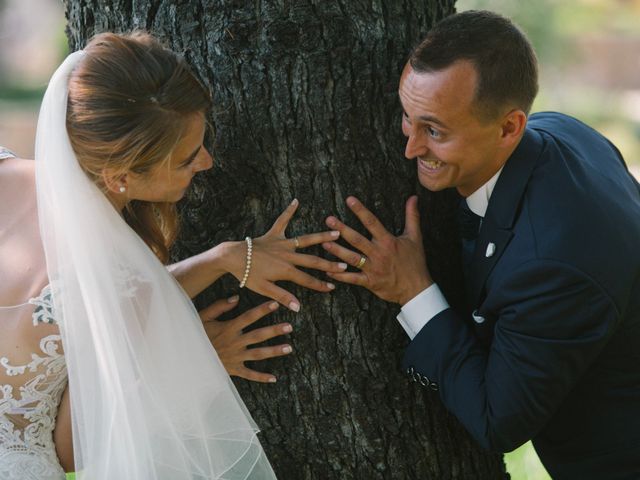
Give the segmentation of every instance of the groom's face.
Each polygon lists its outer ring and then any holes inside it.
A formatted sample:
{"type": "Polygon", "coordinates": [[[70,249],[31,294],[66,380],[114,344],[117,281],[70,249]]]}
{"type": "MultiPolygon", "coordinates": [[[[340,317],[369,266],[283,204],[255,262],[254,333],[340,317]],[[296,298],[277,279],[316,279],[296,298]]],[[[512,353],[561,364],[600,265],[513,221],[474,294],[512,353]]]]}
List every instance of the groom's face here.
{"type": "Polygon", "coordinates": [[[477,79],[475,67],[469,61],[459,61],[442,70],[430,72],[415,72],[409,63],[405,68],[400,81],[399,94],[403,109],[402,130],[407,139],[405,155],[410,160],[416,160],[419,182],[432,192],[455,186],[462,196],[470,195],[492,177],[504,162],[497,153],[502,129],[499,121],[485,121],[480,119],[476,111],[475,98],[477,79]]]}

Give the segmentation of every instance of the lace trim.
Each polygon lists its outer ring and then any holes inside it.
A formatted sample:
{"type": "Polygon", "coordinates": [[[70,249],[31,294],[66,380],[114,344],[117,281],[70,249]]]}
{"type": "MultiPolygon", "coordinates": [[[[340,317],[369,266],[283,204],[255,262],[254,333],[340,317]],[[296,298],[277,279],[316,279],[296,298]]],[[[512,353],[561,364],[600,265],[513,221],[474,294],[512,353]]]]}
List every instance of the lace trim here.
{"type": "Polygon", "coordinates": [[[0,311],[14,309],[28,305],[36,305],[32,315],[33,325],[36,326],[40,323],[54,324],[58,323],[55,318],[53,312],[53,303],[51,285],[46,285],[38,296],[28,300],[27,302],[18,305],[8,306],[0,306],[0,311]]]}
{"type": "Polygon", "coordinates": [[[0,448],[0,478],[3,480],[65,480],[66,478],[64,471],[58,462],[57,458],[50,458],[37,455],[32,452],[14,451],[3,451],[0,448]]]}
{"type": "Polygon", "coordinates": [[[8,158],[15,158],[18,156],[14,154],[14,153],[7,149],[3,147],[0,147],[0,160],[8,158]]]}
{"type": "MultiPolygon", "coordinates": [[[[0,357],[0,365],[4,367],[8,376],[14,376],[24,374],[27,368],[29,372],[36,372],[41,365],[45,366],[54,360],[62,356],[58,351],[58,342],[62,341],[60,335],[54,334],[42,338],[39,345],[40,349],[47,357],[42,357],[34,353],[31,356],[32,360],[29,364],[16,366],[11,366],[7,357],[0,357]]],[[[47,369],[47,374],[50,373],[47,369]]],[[[37,376],[34,380],[38,379],[37,376]]]]}
{"type": "Polygon", "coordinates": [[[38,297],[29,300],[28,303],[36,306],[32,315],[33,325],[36,326],[40,323],[57,324],[57,322],[54,316],[53,307],[53,302],[51,286],[47,284],[43,289],[38,297]]]}
{"type": "MultiPolygon", "coordinates": [[[[61,335],[47,335],[39,341],[39,348],[42,354],[32,353],[30,362],[23,365],[12,365],[7,357],[0,358],[0,365],[5,369],[7,376],[18,376],[30,373],[35,375],[20,386],[0,385],[0,478],[10,480],[64,480],[64,472],[58,461],[53,440],[53,432],[59,404],[67,382],[67,375],[64,355],[61,351],[61,335]]],[[[40,323],[55,323],[51,301],[51,291],[47,285],[38,297],[27,302],[36,305],[33,315],[34,326],[40,323]]]]}

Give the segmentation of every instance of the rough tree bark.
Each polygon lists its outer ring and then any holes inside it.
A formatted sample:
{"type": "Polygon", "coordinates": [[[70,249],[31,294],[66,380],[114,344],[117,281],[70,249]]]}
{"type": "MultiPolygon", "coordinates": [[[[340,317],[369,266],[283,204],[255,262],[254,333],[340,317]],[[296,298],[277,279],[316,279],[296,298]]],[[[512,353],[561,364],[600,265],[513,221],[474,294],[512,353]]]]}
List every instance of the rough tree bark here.
{"type": "MultiPolygon", "coordinates": [[[[262,234],[291,199],[297,197],[302,205],[288,232],[292,235],[325,229],[323,219],[333,213],[355,225],[355,218],[346,211],[344,200],[351,193],[362,199],[394,233],[402,230],[404,200],[417,189],[415,163],[404,160],[396,85],[408,53],[434,22],[454,11],[454,0],[230,0],[224,1],[66,0],[70,49],[80,49],[92,33],[147,28],[164,39],[171,48],[184,54],[202,80],[212,89],[216,106],[210,118],[216,133],[210,140],[217,166],[197,179],[182,208],[184,228],[175,252],[179,258],[196,253],[221,241],[262,234]]],[[[506,478],[501,456],[482,452],[433,394],[409,382],[398,368],[407,338],[395,319],[398,308],[380,301],[364,290],[340,285],[331,295],[295,290],[303,305],[298,315],[280,309],[276,316],[292,323],[294,355],[259,365],[280,377],[276,386],[235,382],[262,431],[261,439],[280,479],[483,479],[506,478]]],[[[428,224],[426,241],[432,273],[454,304],[461,299],[458,248],[452,214],[456,193],[434,195],[421,191],[421,207],[428,224]]],[[[200,306],[238,288],[235,279],[227,278],[198,298],[200,306]]],[[[262,300],[243,292],[244,308],[262,300]]]]}

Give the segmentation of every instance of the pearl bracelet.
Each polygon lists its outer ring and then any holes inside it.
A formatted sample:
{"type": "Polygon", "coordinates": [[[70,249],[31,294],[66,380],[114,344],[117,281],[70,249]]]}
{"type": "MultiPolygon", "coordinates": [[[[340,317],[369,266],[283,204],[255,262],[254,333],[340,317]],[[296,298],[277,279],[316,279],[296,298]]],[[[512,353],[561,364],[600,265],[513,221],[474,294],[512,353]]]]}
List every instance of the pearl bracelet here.
{"type": "Polygon", "coordinates": [[[240,283],[239,288],[244,288],[248,279],[251,267],[252,251],[252,241],[251,237],[245,237],[245,241],[247,245],[246,264],[244,274],[241,282],[240,283]]]}

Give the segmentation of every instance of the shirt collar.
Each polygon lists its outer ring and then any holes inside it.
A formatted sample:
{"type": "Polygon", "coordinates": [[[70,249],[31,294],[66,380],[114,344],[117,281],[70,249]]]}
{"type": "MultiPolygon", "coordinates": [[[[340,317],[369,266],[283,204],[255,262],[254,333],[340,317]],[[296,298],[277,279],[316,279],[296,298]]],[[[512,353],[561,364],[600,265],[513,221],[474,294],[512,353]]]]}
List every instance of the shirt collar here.
{"type": "Polygon", "coordinates": [[[492,178],[465,199],[470,210],[477,215],[484,218],[486,213],[491,195],[498,179],[504,167],[501,167],[492,178]]]}

